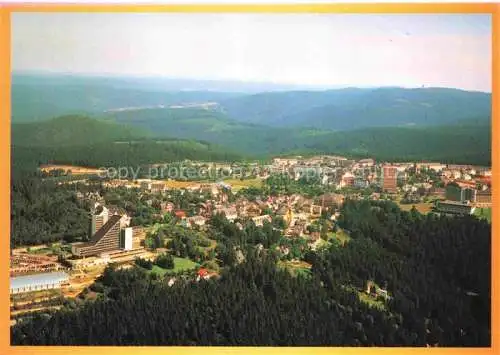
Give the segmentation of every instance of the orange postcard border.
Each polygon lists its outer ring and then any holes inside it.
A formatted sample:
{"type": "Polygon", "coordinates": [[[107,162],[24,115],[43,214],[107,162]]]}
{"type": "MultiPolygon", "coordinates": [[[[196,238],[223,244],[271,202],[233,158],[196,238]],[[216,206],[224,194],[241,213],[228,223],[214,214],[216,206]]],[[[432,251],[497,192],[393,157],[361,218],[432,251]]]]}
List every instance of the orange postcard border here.
{"type": "MultiPolygon", "coordinates": [[[[500,201],[500,191],[495,183],[500,180],[500,19],[500,5],[491,3],[396,3],[377,4],[373,3],[317,4],[192,4],[177,5],[95,4],[58,4],[26,3],[22,4],[0,4],[0,99],[0,135],[2,143],[0,147],[0,186],[1,191],[0,218],[3,236],[0,240],[0,286],[1,290],[0,325],[0,354],[64,354],[71,352],[78,354],[89,354],[102,353],[122,355],[134,354],[149,355],[166,353],[173,354],[186,354],[194,352],[215,353],[227,352],[236,353],[252,353],[262,350],[269,354],[280,354],[285,349],[272,347],[101,347],[10,346],[9,316],[9,289],[10,207],[10,40],[10,16],[12,12],[131,12],[234,13],[401,13],[483,13],[492,15],[492,177],[493,206],[497,206],[500,201]]],[[[492,306],[491,319],[492,339],[491,348],[350,348],[304,347],[286,348],[287,355],[306,354],[312,351],[316,354],[330,354],[334,353],[351,354],[367,353],[374,354],[416,354],[430,351],[436,354],[495,354],[500,346],[500,299],[499,284],[500,272],[498,262],[494,257],[494,251],[498,250],[499,244],[494,237],[499,230],[500,209],[493,208],[492,229],[492,277],[491,292],[492,306]]]]}

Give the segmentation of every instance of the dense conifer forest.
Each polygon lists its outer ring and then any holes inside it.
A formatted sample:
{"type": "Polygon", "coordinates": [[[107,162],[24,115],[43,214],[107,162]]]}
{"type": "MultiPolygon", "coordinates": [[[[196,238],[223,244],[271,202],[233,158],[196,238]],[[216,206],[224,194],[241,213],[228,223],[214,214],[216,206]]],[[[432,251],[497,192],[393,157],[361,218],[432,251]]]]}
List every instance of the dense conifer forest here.
{"type": "Polygon", "coordinates": [[[171,288],[165,279],[154,278],[138,267],[128,270],[115,270],[110,266],[98,281],[104,288],[98,298],[74,309],[69,306],[49,316],[38,315],[20,322],[11,329],[12,344],[93,345],[278,345],[431,346],[490,346],[490,277],[491,229],[488,223],[470,216],[458,218],[439,217],[431,214],[423,216],[415,210],[404,212],[391,202],[347,201],[342,210],[339,225],[350,232],[351,240],[343,245],[333,244],[329,248],[306,252],[305,259],[312,264],[312,274],[294,276],[286,270],[277,267],[277,256],[274,250],[255,248],[255,238],[242,238],[242,234],[253,234],[252,229],[238,230],[219,216],[214,221],[213,232],[219,234],[218,247],[227,251],[242,250],[245,258],[225,257],[220,278],[197,282],[189,278],[178,280],[171,288]],[[387,290],[389,297],[365,302],[368,280],[387,290]]]}
{"type": "Polygon", "coordinates": [[[63,240],[70,242],[86,237],[89,231],[89,206],[77,199],[74,191],[70,186],[58,185],[53,181],[43,181],[38,177],[12,178],[11,185],[11,246],[39,244],[63,240]]]}

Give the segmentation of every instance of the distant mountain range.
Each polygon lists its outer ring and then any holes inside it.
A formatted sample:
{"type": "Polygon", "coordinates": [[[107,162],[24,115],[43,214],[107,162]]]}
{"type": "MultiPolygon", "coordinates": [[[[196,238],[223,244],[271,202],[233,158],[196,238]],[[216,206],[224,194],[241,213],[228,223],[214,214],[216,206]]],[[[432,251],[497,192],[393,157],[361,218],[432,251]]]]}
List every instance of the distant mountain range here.
{"type": "Polygon", "coordinates": [[[45,82],[41,76],[14,75],[12,91],[12,144],[18,146],[68,146],[101,144],[107,142],[153,139],[193,139],[225,147],[226,151],[253,157],[261,157],[292,152],[307,153],[336,153],[357,156],[370,156],[388,160],[401,159],[432,159],[459,162],[489,163],[491,148],[490,130],[491,94],[439,88],[417,89],[387,88],[352,88],[321,91],[297,91],[252,93],[205,91],[158,91],[159,87],[140,81],[133,85],[135,79],[52,76],[45,82]]]}
{"type": "Polygon", "coordinates": [[[107,78],[94,78],[63,76],[39,76],[13,75],[11,96],[12,108],[12,122],[26,122],[49,119],[58,116],[76,114],[100,114],[108,110],[132,107],[144,107],[196,102],[217,102],[223,99],[238,96],[238,93],[203,91],[161,91],[154,86],[150,87],[141,81],[135,86],[123,79],[107,78]]]}
{"type": "Polygon", "coordinates": [[[111,110],[193,104],[218,103],[214,107],[235,121],[279,127],[304,127],[335,130],[347,130],[367,127],[441,125],[477,118],[487,120],[491,117],[491,94],[487,93],[438,88],[405,89],[401,88],[348,88],[323,91],[278,91],[279,85],[271,86],[269,92],[249,93],[244,84],[228,86],[224,82],[187,80],[195,90],[185,90],[186,80],[139,78],[93,77],[54,75],[37,76],[15,74],[12,78],[12,122],[23,122],[46,119],[69,114],[99,114],[111,110]],[[214,91],[218,88],[230,91],[214,91]]]}
{"type": "Polygon", "coordinates": [[[221,100],[221,104],[230,117],[241,122],[256,123],[282,127],[311,127],[323,129],[344,130],[356,129],[366,127],[443,125],[477,117],[487,120],[491,115],[491,95],[486,93],[437,88],[408,89],[396,88],[382,88],[368,89],[350,88],[317,92],[297,92],[263,93],[221,100]]]}

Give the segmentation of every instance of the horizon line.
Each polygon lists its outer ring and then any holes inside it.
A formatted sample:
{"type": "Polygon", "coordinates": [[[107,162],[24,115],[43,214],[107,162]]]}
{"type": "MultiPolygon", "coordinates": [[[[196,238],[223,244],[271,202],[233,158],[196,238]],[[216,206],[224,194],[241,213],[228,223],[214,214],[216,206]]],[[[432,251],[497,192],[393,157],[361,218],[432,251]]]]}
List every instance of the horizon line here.
{"type": "MultiPolygon", "coordinates": [[[[446,86],[438,86],[421,84],[423,86],[384,85],[367,85],[337,84],[321,85],[283,82],[263,81],[245,80],[234,78],[205,78],[183,77],[170,76],[163,74],[144,74],[93,72],[71,72],[47,70],[29,69],[25,70],[11,70],[11,75],[43,75],[64,76],[86,78],[106,78],[139,79],[176,80],[197,81],[202,82],[221,83],[226,82],[253,85],[266,85],[278,87],[274,90],[257,91],[258,93],[262,92],[313,91],[324,91],[348,89],[405,89],[409,90],[416,89],[445,89],[479,93],[492,94],[492,90],[483,90],[446,86]],[[280,87],[290,87],[289,89],[279,88],[280,87]]],[[[234,90],[227,91],[199,88],[201,89],[180,89],[175,91],[208,91],[231,92],[241,92],[234,90]]]]}

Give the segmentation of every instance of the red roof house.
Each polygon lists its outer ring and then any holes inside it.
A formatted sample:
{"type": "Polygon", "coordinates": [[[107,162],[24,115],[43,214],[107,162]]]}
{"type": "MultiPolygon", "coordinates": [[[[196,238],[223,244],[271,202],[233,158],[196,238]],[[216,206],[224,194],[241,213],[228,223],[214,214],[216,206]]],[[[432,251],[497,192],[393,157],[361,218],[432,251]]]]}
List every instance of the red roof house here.
{"type": "Polygon", "coordinates": [[[186,218],[186,214],[185,211],[179,210],[177,211],[175,211],[175,216],[178,218],[186,218]]]}

